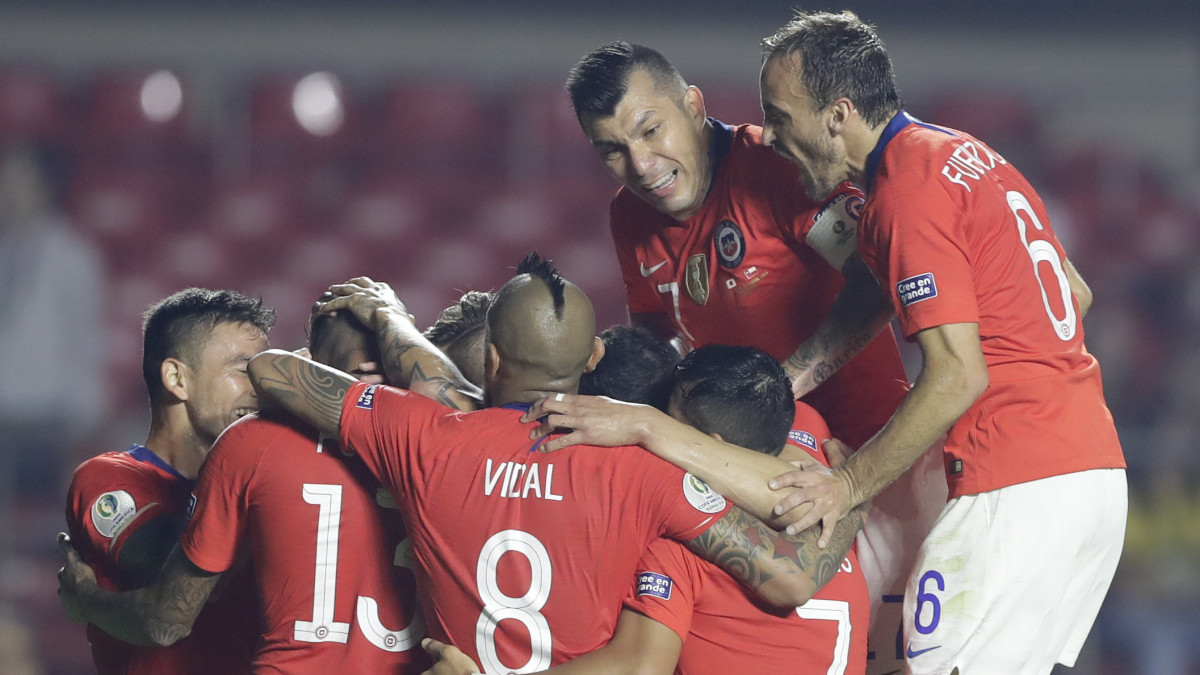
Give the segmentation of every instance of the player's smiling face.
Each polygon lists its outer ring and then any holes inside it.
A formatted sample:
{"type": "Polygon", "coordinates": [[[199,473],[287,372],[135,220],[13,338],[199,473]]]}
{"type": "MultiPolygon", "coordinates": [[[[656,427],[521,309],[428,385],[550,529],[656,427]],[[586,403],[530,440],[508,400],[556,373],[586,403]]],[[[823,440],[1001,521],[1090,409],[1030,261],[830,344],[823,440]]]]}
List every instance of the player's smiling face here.
{"type": "Polygon", "coordinates": [[[652,75],[636,68],[628,77],[627,90],[611,117],[584,119],[584,130],[609,171],[633,193],[662,212],[680,221],[695,215],[703,204],[711,176],[705,111],[702,96],[697,88],[691,87],[681,94],[657,90],[652,75]]]}
{"type": "Polygon", "coordinates": [[[845,150],[837,139],[830,132],[829,122],[830,109],[816,110],[799,78],[800,54],[775,55],[764,63],[760,76],[761,98],[764,113],[763,130],[763,142],[798,166],[808,194],[812,199],[820,201],[828,197],[838,185],[850,178],[845,150]]]}
{"type": "Polygon", "coordinates": [[[258,409],[258,402],[247,373],[249,359],[268,348],[267,336],[250,323],[233,323],[225,322],[216,325],[200,349],[198,366],[191,370],[186,405],[190,421],[198,438],[209,446],[225,428],[242,416],[258,409]]]}

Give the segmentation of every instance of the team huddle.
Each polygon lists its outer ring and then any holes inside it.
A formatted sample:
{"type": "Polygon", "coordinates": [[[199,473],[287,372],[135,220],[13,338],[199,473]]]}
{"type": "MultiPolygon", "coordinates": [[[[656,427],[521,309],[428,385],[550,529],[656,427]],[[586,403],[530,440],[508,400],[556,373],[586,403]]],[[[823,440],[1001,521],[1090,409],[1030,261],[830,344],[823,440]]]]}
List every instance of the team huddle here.
{"type": "Polygon", "coordinates": [[[1055,662],[1073,666],[1114,574],[1125,534],[1125,462],[1081,325],[1092,295],[1065,255],[1035,189],[995,150],[966,133],[921,121],[904,112],[886,50],[873,28],[851,13],[801,13],[763,42],[762,125],[729,125],[707,116],[702,93],[653,48],[614,41],[583,56],[566,80],[582,133],[621,186],[611,205],[611,228],[631,321],[599,332],[590,299],[547,260],[531,252],[501,289],[468,292],[423,332],[389,285],[363,277],[335,284],[314,304],[306,350],[268,349],[274,311],[234,290],[185,289],[151,306],[145,314],[143,368],[152,406],[146,443],[90,459],[75,470],[68,496],[59,596],[71,617],[85,622],[99,673],[610,673],[1049,673],[1055,662]],[[924,355],[916,381],[908,384],[890,322],[924,355]]]}

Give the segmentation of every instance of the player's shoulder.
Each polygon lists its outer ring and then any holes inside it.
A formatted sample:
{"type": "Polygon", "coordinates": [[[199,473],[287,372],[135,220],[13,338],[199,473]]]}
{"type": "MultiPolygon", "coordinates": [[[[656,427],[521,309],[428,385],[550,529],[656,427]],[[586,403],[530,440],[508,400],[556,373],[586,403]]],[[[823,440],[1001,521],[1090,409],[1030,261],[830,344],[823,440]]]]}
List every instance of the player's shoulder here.
{"type": "Polygon", "coordinates": [[[141,458],[135,452],[143,446],[135,446],[130,451],[120,452],[106,452],[88,459],[77,466],[72,475],[71,490],[76,490],[118,482],[138,482],[152,479],[160,473],[157,467],[141,458]]]}

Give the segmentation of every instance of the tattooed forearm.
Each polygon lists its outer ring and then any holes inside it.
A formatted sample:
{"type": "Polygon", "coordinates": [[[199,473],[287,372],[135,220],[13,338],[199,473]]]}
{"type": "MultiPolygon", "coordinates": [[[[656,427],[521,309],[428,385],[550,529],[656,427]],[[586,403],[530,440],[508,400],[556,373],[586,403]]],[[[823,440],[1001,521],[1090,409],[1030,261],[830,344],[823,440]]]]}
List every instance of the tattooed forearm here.
{"type": "Polygon", "coordinates": [[[797,535],[788,535],[773,530],[751,515],[735,507],[703,534],[687,544],[693,551],[721,567],[765,599],[777,605],[797,605],[802,603],[836,574],[863,522],[865,509],[857,508],[839,522],[825,550],[816,546],[821,531],[819,524],[797,535]]]}
{"type": "Polygon", "coordinates": [[[353,377],[341,372],[288,352],[269,350],[252,359],[249,366],[251,380],[262,395],[332,437],[337,437],[340,427],[341,405],[349,388],[355,381],[353,377]]]}
{"type": "Polygon", "coordinates": [[[380,333],[380,345],[385,370],[390,382],[398,386],[403,386],[449,407],[464,411],[477,409],[478,405],[477,388],[466,379],[451,361],[410,325],[387,325],[380,333]]]}
{"type": "Polygon", "coordinates": [[[177,546],[165,564],[156,582],[150,586],[132,591],[116,592],[95,588],[81,595],[80,599],[87,621],[126,643],[150,646],[169,646],[190,633],[193,624],[220,578],[221,574],[211,574],[194,567],[177,546]]]}
{"type": "Polygon", "coordinates": [[[846,280],[827,317],[817,329],[783,364],[792,380],[794,395],[799,398],[824,382],[869,344],[894,315],[890,297],[880,286],[869,269],[859,256],[854,255],[846,262],[843,272],[846,280]]]}

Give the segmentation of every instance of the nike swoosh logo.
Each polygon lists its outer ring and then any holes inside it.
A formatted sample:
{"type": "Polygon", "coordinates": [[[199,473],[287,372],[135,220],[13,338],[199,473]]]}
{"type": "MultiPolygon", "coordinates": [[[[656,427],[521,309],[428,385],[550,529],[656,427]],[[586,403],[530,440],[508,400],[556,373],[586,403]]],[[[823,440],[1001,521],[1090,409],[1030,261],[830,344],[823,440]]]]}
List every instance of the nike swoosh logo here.
{"type": "Polygon", "coordinates": [[[665,260],[650,268],[645,267],[644,263],[640,263],[640,272],[643,277],[648,277],[661,268],[668,262],[665,260]]]}
{"type": "Polygon", "coordinates": [[[914,651],[911,647],[911,645],[909,645],[906,650],[907,658],[913,658],[920,655],[938,648],[940,648],[940,645],[914,651]]]}

